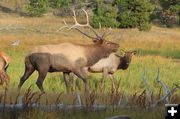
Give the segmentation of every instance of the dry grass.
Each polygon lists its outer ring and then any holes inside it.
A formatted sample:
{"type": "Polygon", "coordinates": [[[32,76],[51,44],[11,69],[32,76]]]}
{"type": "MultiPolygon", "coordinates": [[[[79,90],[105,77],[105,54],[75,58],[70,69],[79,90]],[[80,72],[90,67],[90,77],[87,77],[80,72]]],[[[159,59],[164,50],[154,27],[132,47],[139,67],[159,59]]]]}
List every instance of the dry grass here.
{"type": "MultiPolygon", "coordinates": [[[[154,26],[151,31],[147,32],[141,32],[136,29],[113,29],[110,31],[114,34],[106,38],[120,44],[121,48],[128,50],[138,50],[138,55],[134,57],[130,66],[127,71],[118,71],[115,75],[116,80],[116,84],[119,88],[119,93],[113,93],[113,96],[111,90],[111,83],[109,79],[106,80],[106,87],[104,93],[100,93],[99,87],[101,86],[100,80],[101,74],[90,74],[90,87],[94,91],[88,99],[83,98],[83,103],[90,105],[96,100],[96,103],[112,105],[118,103],[119,96],[123,96],[123,93],[127,93],[131,101],[131,105],[137,104],[143,107],[147,105],[147,102],[145,102],[146,94],[143,92],[146,88],[144,83],[141,78],[145,67],[147,72],[146,79],[150,85],[154,98],[157,98],[160,91],[161,85],[154,81],[155,77],[156,78],[158,66],[160,69],[160,79],[168,86],[168,90],[172,88],[173,83],[180,84],[179,80],[180,64],[179,59],[174,60],[172,57],[178,58],[180,54],[180,33],[179,35],[180,29],[168,29],[156,27],[154,26]]],[[[64,42],[72,42],[88,44],[93,42],[85,37],[74,31],[70,31],[62,30],[64,31],[54,32],[64,24],[62,18],[50,16],[47,16],[42,18],[38,18],[16,17],[9,16],[7,17],[2,17],[0,20],[0,27],[6,26],[10,24],[13,26],[22,26],[27,28],[38,29],[42,31],[53,31],[53,34],[41,34],[34,32],[25,31],[19,30],[11,30],[0,32],[0,49],[10,54],[12,60],[9,68],[8,73],[11,78],[10,89],[7,95],[7,103],[17,103],[17,98],[19,94],[16,92],[17,87],[19,80],[22,75],[24,71],[24,58],[29,51],[36,45],[52,44],[56,44],[64,42]],[[20,41],[20,45],[16,47],[9,45],[14,41],[18,40],[20,41]]],[[[40,102],[44,104],[56,104],[62,102],[66,104],[77,104],[77,99],[75,94],[68,95],[61,92],[65,92],[65,85],[61,74],[57,73],[48,74],[44,83],[45,90],[47,91],[47,94],[41,96],[40,102]],[[47,97],[51,97],[50,99],[47,97]]],[[[34,73],[27,81],[23,86],[23,90],[19,95],[24,95],[27,88],[32,85],[33,93],[32,91],[31,96],[35,95],[33,91],[39,91],[35,84],[37,76],[37,73],[34,73]]],[[[38,118],[42,117],[47,118],[53,117],[58,118],[59,115],[55,112],[45,114],[44,112],[34,112],[26,114],[27,118],[38,118]]],[[[142,118],[142,114],[136,115],[142,111],[123,111],[122,114],[126,113],[138,119],[142,118]]],[[[151,112],[148,116],[148,112],[143,112],[147,114],[147,118],[164,118],[160,114],[164,113],[161,108],[162,113],[151,112]]],[[[177,90],[171,98],[171,103],[179,103],[179,90],[177,90]]],[[[83,83],[80,79],[77,82],[77,88],[76,92],[82,93],[83,89],[83,83]]],[[[102,113],[102,115],[96,118],[104,118],[104,116],[119,114],[122,110],[115,112],[110,114],[107,112],[102,113]]],[[[73,118],[83,118],[84,113],[78,113],[79,116],[73,118]]],[[[71,118],[63,113],[61,116],[63,118],[71,118]]],[[[72,24],[70,17],[65,19],[71,24],[72,24]]],[[[93,118],[93,113],[89,113],[89,118],[93,118]]],[[[25,102],[32,99],[24,98],[25,102]]],[[[101,29],[100,32],[106,31],[105,29],[101,29]]],[[[5,91],[1,89],[1,95],[5,91]]],[[[38,98],[38,94],[37,92],[35,97],[38,98]]],[[[21,119],[24,115],[18,117],[18,118],[21,119]]],[[[0,95],[0,100],[4,98],[0,95]]],[[[161,97],[163,93],[161,90],[161,97]]]]}
{"type": "MultiPolygon", "coordinates": [[[[153,27],[151,31],[149,32],[141,32],[136,29],[127,29],[129,30],[123,29],[113,29],[112,31],[113,35],[107,38],[111,39],[116,42],[119,42],[122,48],[128,49],[132,49],[153,50],[160,50],[173,51],[175,50],[180,51],[180,47],[178,47],[180,43],[180,33],[179,35],[180,30],[178,29],[168,29],[156,27],[153,27]]],[[[62,41],[78,41],[82,42],[87,40],[88,39],[83,36],[81,34],[79,38],[79,33],[72,31],[67,31],[63,30],[63,31],[58,32],[58,34],[44,34],[30,33],[30,35],[28,31],[23,31],[19,32],[15,31],[11,31],[2,33],[1,38],[4,41],[2,38],[8,39],[12,39],[10,41],[22,39],[23,41],[28,40],[29,43],[31,39],[36,41],[43,39],[45,43],[46,40],[52,40],[49,42],[62,41]]],[[[51,16],[46,16],[48,17],[40,18],[28,18],[24,17],[12,18],[4,18],[0,19],[0,27],[5,26],[11,24],[15,26],[21,26],[29,28],[39,29],[43,31],[55,31],[64,24],[62,18],[51,16]]],[[[72,20],[69,18],[67,18],[67,22],[72,20]]]]}

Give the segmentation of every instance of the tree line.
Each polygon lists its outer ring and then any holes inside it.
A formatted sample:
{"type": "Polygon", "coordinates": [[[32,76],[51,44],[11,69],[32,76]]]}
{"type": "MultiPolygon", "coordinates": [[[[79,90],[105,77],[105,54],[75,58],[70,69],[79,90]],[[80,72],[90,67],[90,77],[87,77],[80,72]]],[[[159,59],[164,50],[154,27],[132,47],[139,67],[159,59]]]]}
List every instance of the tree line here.
{"type": "Polygon", "coordinates": [[[34,17],[34,16],[38,16],[38,17],[42,16],[46,13],[52,11],[58,11],[62,15],[66,15],[70,14],[72,9],[82,9],[82,8],[91,10],[93,14],[91,17],[91,22],[92,26],[96,28],[101,26],[102,27],[126,28],[137,28],[140,30],[150,30],[151,28],[152,23],[159,25],[163,25],[167,27],[175,27],[180,25],[180,1],[178,0],[29,0],[28,7],[27,6],[28,14],[28,15],[34,17]]]}

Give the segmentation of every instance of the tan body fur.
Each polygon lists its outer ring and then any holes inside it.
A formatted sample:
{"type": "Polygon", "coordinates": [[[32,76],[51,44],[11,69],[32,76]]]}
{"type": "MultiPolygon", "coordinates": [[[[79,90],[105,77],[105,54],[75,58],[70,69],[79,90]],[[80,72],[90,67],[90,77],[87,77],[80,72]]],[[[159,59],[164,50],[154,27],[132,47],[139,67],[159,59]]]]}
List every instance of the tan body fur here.
{"type": "Polygon", "coordinates": [[[10,80],[8,75],[6,71],[10,62],[10,58],[9,55],[8,55],[5,53],[1,51],[0,52],[0,86],[2,86],[5,81],[6,85],[8,85],[10,80]]]}
{"type": "Polygon", "coordinates": [[[0,56],[3,57],[6,63],[4,67],[6,68],[9,64],[10,63],[10,59],[9,55],[1,51],[0,52],[0,56]]]}
{"type": "Polygon", "coordinates": [[[119,57],[118,57],[113,53],[111,54],[110,55],[110,56],[106,58],[104,58],[100,60],[95,64],[87,69],[89,70],[87,71],[94,73],[103,72],[103,69],[106,68],[107,68],[108,73],[111,73],[112,74],[116,72],[118,68],[118,66],[120,62],[119,57]]]}
{"type": "Polygon", "coordinates": [[[73,62],[79,58],[80,57],[86,58],[84,56],[85,50],[84,52],[84,47],[78,46],[74,44],[70,43],[64,43],[62,44],[54,45],[50,45],[38,46],[33,49],[30,53],[30,54],[37,53],[43,53],[58,54],[63,54],[64,56],[68,56],[68,60],[72,61],[73,62]]]}

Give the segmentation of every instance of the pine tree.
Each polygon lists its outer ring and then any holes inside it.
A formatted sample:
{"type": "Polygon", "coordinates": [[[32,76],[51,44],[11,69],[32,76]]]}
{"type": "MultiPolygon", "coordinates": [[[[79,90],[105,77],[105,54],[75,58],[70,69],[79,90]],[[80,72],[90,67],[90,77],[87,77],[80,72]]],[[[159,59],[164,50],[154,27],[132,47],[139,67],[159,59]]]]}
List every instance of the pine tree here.
{"type": "Polygon", "coordinates": [[[96,0],[95,2],[94,11],[93,9],[94,15],[91,20],[92,20],[92,26],[95,27],[99,27],[101,24],[101,27],[118,27],[119,25],[119,24],[116,18],[117,18],[117,14],[118,10],[116,6],[114,5],[112,0],[96,0]]]}
{"type": "Polygon", "coordinates": [[[49,7],[48,0],[29,0],[29,4],[27,8],[28,10],[28,15],[31,16],[37,16],[38,17],[43,15],[43,14],[47,12],[49,7]]]}
{"type": "Polygon", "coordinates": [[[60,8],[60,9],[69,7],[70,3],[74,0],[50,0],[51,6],[54,8],[60,8]]]}
{"type": "Polygon", "coordinates": [[[180,25],[180,1],[178,0],[160,0],[160,2],[162,9],[164,13],[164,16],[163,14],[161,21],[162,19],[162,23],[163,23],[168,27],[172,27],[178,25],[180,25]]]}
{"type": "Polygon", "coordinates": [[[141,30],[150,30],[151,26],[150,21],[150,16],[153,10],[153,6],[151,4],[149,0],[115,0],[115,2],[117,5],[119,10],[118,21],[120,22],[120,26],[118,27],[125,28],[133,28],[138,27],[140,31],[141,30]]]}

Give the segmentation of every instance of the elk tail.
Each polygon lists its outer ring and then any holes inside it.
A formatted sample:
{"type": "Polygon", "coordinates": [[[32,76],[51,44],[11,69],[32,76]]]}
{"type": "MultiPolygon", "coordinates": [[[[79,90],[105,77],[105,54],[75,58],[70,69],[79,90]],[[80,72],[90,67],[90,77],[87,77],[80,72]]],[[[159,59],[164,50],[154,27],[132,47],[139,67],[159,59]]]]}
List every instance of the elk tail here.
{"type": "Polygon", "coordinates": [[[30,57],[31,56],[26,56],[25,59],[25,65],[28,66],[33,67],[33,63],[31,62],[33,62],[30,57]]]}

